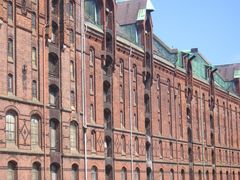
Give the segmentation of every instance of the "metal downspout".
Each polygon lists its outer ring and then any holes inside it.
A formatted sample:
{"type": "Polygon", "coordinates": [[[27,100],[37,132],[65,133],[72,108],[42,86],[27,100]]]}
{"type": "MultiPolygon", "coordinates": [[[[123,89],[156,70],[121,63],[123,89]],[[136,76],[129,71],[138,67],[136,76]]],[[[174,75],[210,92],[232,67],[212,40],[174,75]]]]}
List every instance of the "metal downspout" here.
{"type": "Polygon", "coordinates": [[[86,81],[85,72],[85,54],[84,56],[85,50],[85,36],[84,21],[84,0],[81,0],[81,36],[81,63],[82,79],[82,110],[83,124],[84,142],[84,168],[85,180],[88,180],[87,167],[87,125],[86,118],[85,107],[86,103],[85,94],[86,96],[85,87],[85,79],[86,81]]]}
{"type": "Polygon", "coordinates": [[[132,78],[131,73],[131,62],[132,48],[130,44],[130,51],[128,60],[129,70],[129,106],[130,114],[129,112],[130,128],[130,145],[131,149],[130,147],[131,153],[131,180],[133,180],[134,179],[133,174],[133,148],[132,144],[133,146],[132,139],[132,128],[133,130],[132,125],[133,127],[132,122],[132,83],[131,76],[132,78]]]}
{"type": "Polygon", "coordinates": [[[200,86],[200,94],[201,92],[200,99],[200,111],[201,127],[202,143],[202,161],[204,158],[203,165],[203,174],[202,172],[203,176],[203,179],[205,179],[205,161],[204,156],[205,152],[204,143],[204,137],[205,139],[204,134],[204,128],[203,115],[202,111],[203,111],[202,105],[203,107],[203,103],[202,90],[200,86]]]}

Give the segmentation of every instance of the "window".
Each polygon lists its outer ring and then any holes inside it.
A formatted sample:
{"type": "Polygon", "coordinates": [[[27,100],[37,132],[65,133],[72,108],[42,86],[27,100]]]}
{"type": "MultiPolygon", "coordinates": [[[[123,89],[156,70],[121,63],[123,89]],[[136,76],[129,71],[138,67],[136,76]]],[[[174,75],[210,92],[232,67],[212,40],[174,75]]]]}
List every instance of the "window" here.
{"type": "Polygon", "coordinates": [[[168,117],[169,121],[168,119],[169,127],[170,136],[172,136],[173,132],[172,124],[171,109],[171,86],[169,78],[167,81],[167,86],[168,100],[168,117]]]}
{"type": "Polygon", "coordinates": [[[51,175],[51,180],[58,180],[59,178],[59,165],[55,163],[53,163],[53,165],[52,163],[50,167],[51,175]]]}
{"type": "Polygon", "coordinates": [[[70,72],[71,80],[74,80],[75,76],[75,72],[74,63],[72,60],[70,63],[70,72]]]}
{"type": "Polygon", "coordinates": [[[122,58],[120,61],[120,69],[119,67],[120,71],[120,76],[122,77],[124,73],[124,64],[122,58]]]}
{"type": "Polygon", "coordinates": [[[135,89],[133,89],[133,103],[135,107],[137,103],[137,94],[135,89]]]}
{"type": "Polygon", "coordinates": [[[17,174],[17,163],[13,161],[9,161],[11,162],[8,162],[8,167],[7,176],[7,180],[17,180],[18,179],[17,174]]]}
{"type": "Polygon", "coordinates": [[[75,39],[73,30],[71,29],[70,28],[69,33],[70,44],[73,44],[75,39]]]}
{"type": "Polygon", "coordinates": [[[157,75],[157,90],[160,90],[160,77],[161,76],[157,75]]]}
{"type": "Polygon", "coordinates": [[[135,176],[134,180],[140,180],[140,172],[139,168],[136,168],[134,174],[134,178],[135,176]]]}
{"type": "Polygon", "coordinates": [[[174,180],[174,170],[172,168],[170,171],[170,180],[174,180]]]}
{"type": "Polygon", "coordinates": [[[122,111],[120,111],[120,119],[121,127],[124,128],[125,126],[125,119],[122,111]]]}
{"type": "Polygon", "coordinates": [[[72,170],[71,175],[71,180],[78,180],[79,179],[79,175],[78,171],[79,173],[79,168],[77,164],[73,164],[72,167],[71,172],[72,170]]]}
{"type": "Polygon", "coordinates": [[[9,143],[16,143],[16,122],[17,114],[15,112],[11,111],[9,111],[6,115],[6,142],[9,143]]]}
{"type": "Polygon", "coordinates": [[[137,156],[139,153],[139,141],[137,137],[135,137],[135,152],[137,156]]]}
{"type": "Polygon", "coordinates": [[[8,38],[8,57],[13,58],[13,40],[10,38],[8,38]]]}
{"type": "Polygon", "coordinates": [[[88,20],[96,24],[99,24],[100,26],[101,22],[101,15],[100,11],[101,7],[97,1],[95,0],[85,0],[84,4],[85,6],[85,15],[88,20]]]}
{"type": "Polygon", "coordinates": [[[185,180],[185,172],[182,168],[181,173],[181,180],[185,180]]]}
{"type": "Polygon", "coordinates": [[[199,146],[197,149],[197,152],[198,160],[201,160],[201,150],[199,146]]]}
{"type": "Polygon", "coordinates": [[[96,151],[96,132],[93,130],[91,133],[91,143],[92,151],[96,151]]]}
{"type": "Polygon", "coordinates": [[[90,120],[93,122],[95,122],[94,111],[94,107],[92,103],[90,106],[90,120]]]}
{"type": "Polygon", "coordinates": [[[160,113],[161,104],[160,100],[160,96],[158,96],[157,99],[157,101],[158,113],[160,113]]]}
{"type": "Polygon", "coordinates": [[[77,123],[73,121],[73,122],[70,123],[70,146],[71,150],[77,150],[78,148],[78,127],[77,123]]]}
{"type": "Polygon", "coordinates": [[[59,90],[57,86],[55,85],[50,85],[49,88],[49,102],[51,106],[58,106],[58,104],[59,102],[58,103],[59,98],[59,96],[58,98],[59,90]]]}
{"type": "Polygon", "coordinates": [[[51,41],[53,44],[57,43],[58,28],[58,26],[53,20],[52,22],[52,32],[51,41]]]}
{"type": "Polygon", "coordinates": [[[135,64],[133,66],[133,80],[136,81],[137,79],[137,68],[135,64]]]}
{"type": "Polygon", "coordinates": [[[69,3],[69,15],[72,19],[74,16],[74,4],[72,0],[70,0],[69,3]]]}
{"type": "Polygon", "coordinates": [[[31,145],[34,147],[38,146],[39,148],[40,142],[40,124],[39,122],[40,118],[37,118],[39,117],[35,115],[31,117],[31,145]]]}
{"type": "Polygon", "coordinates": [[[181,143],[180,149],[180,153],[181,159],[184,159],[184,152],[183,145],[181,143]]]}
{"type": "Polygon", "coordinates": [[[13,93],[13,75],[12,74],[8,74],[8,91],[9,93],[13,93]]]}
{"type": "Polygon", "coordinates": [[[50,120],[50,139],[51,151],[55,152],[59,150],[59,136],[58,132],[59,134],[59,128],[58,130],[59,126],[58,121],[54,119],[50,120]]]}
{"type": "Polygon", "coordinates": [[[170,153],[170,158],[173,158],[173,143],[171,141],[169,145],[170,153]]]}
{"type": "Polygon", "coordinates": [[[198,180],[202,180],[202,174],[200,170],[198,172],[198,180]]]}
{"type": "Polygon", "coordinates": [[[50,53],[49,56],[49,76],[57,78],[59,77],[59,63],[58,56],[54,53],[50,53]]]}
{"type": "Polygon", "coordinates": [[[8,18],[9,20],[13,20],[13,6],[11,1],[8,1],[8,18]]]}
{"type": "Polygon", "coordinates": [[[137,130],[138,128],[138,119],[136,113],[134,113],[133,120],[135,129],[137,130]]]}
{"type": "Polygon", "coordinates": [[[160,158],[163,158],[163,148],[162,141],[159,141],[159,154],[160,158]]]}
{"type": "Polygon", "coordinates": [[[127,171],[125,167],[123,167],[121,171],[121,180],[127,180],[127,171]]]}
{"type": "Polygon", "coordinates": [[[98,172],[97,167],[93,166],[91,169],[91,180],[97,180],[98,179],[97,174],[97,170],[98,172]]]}
{"type": "Polygon", "coordinates": [[[37,99],[38,98],[37,89],[37,83],[34,79],[32,82],[32,97],[37,99]]]}
{"type": "Polygon", "coordinates": [[[73,91],[71,91],[70,96],[71,107],[74,108],[75,106],[75,92],[73,91]]]}
{"type": "Polygon", "coordinates": [[[124,97],[123,92],[123,87],[124,86],[120,85],[120,102],[123,102],[123,95],[124,97]]]}
{"type": "Polygon", "coordinates": [[[121,144],[122,154],[125,154],[126,152],[126,142],[125,137],[126,136],[122,135],[121,140],[121,144]]]}
{"type": "Polygon", "coordinates": [[[37,162],[34,162],[32,168],[32,180],[40,180],[41,178],[41,164],[37,162]]]}
{"type": "Polygon", "coordinates": [[[32,29],[35,30],[36,28],[36,14],[34,13],[32,13],[32,23],[31,21],[32,25],[32,29]]]}
{"type": "Polygon", "coordinates": [[[94,65],[95,57],[95,52],[91,47],[89,55],[89,60],[90,66],[93,66],[94,65]]]}
{"type": "Polygon", "coordinates": [[[159,175],[159,179],[162,180],[164,180],[164,173],[163,169],[160,169],[159,175]]]}
{"type": "Polygon", "coordinates": [[[92,74],[91,76],[90,74],[90,94],[93,95],[94,93],[94,85],[93,82],[94,84],[93,78],[92,74]]]}

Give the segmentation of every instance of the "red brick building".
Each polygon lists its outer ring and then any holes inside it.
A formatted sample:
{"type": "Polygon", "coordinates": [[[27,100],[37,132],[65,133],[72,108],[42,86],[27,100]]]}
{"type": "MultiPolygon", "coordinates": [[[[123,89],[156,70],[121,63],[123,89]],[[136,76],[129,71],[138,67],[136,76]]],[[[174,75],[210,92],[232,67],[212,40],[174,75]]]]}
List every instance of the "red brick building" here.
{"type": "Polygon", "coordinates": [[[151,14],[153,7],[150,0],[67,0],[0,0],[0,103],[0,178],[11,180],[44,179],[48,180],[87,179],[95,180],[110,179],[122,180],[169,179],[199,179],[240,180],[240,138],[239,134],[240,106],[240,65],[228,65],[216,67],[210,65],[197,49],[182,51],[170,48],[153,34],[151,14]]]}

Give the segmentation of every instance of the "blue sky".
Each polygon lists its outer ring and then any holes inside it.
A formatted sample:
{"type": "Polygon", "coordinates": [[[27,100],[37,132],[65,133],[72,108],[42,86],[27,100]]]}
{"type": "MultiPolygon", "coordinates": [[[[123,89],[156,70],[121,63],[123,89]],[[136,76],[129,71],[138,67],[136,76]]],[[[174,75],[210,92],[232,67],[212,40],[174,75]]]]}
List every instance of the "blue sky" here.
{"type": "Polygon", "coordinates": [[[240,0],[152,0],[155,10],[153,13],[154,33],[170,47],[177,48],[181,50],[189,49],[197,47],[206,59],[211,63],[215,65],[219,64],[240,63],[240,0]]]}

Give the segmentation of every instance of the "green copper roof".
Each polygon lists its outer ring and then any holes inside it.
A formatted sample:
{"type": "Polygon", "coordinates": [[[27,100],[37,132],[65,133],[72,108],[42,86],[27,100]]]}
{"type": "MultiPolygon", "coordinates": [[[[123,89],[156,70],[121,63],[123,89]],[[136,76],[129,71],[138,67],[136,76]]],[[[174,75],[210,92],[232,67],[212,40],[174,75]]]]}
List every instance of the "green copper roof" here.
{"type": "Polygon", "coordinates": [[[234,78],[240,78],[240,70],[235,70],[234,73],[234,78]]]}
{"type": "Polygon", "coordinates": [[[137,17],[137,21],[145,20],[146,13],[146,9],[139,9],[137,17]]]}
{"type": "Polygon", "coordinates": [[[155,10],[151,0],[147,0],[146,9],[152,11],[154,11],[155,10]]]}

